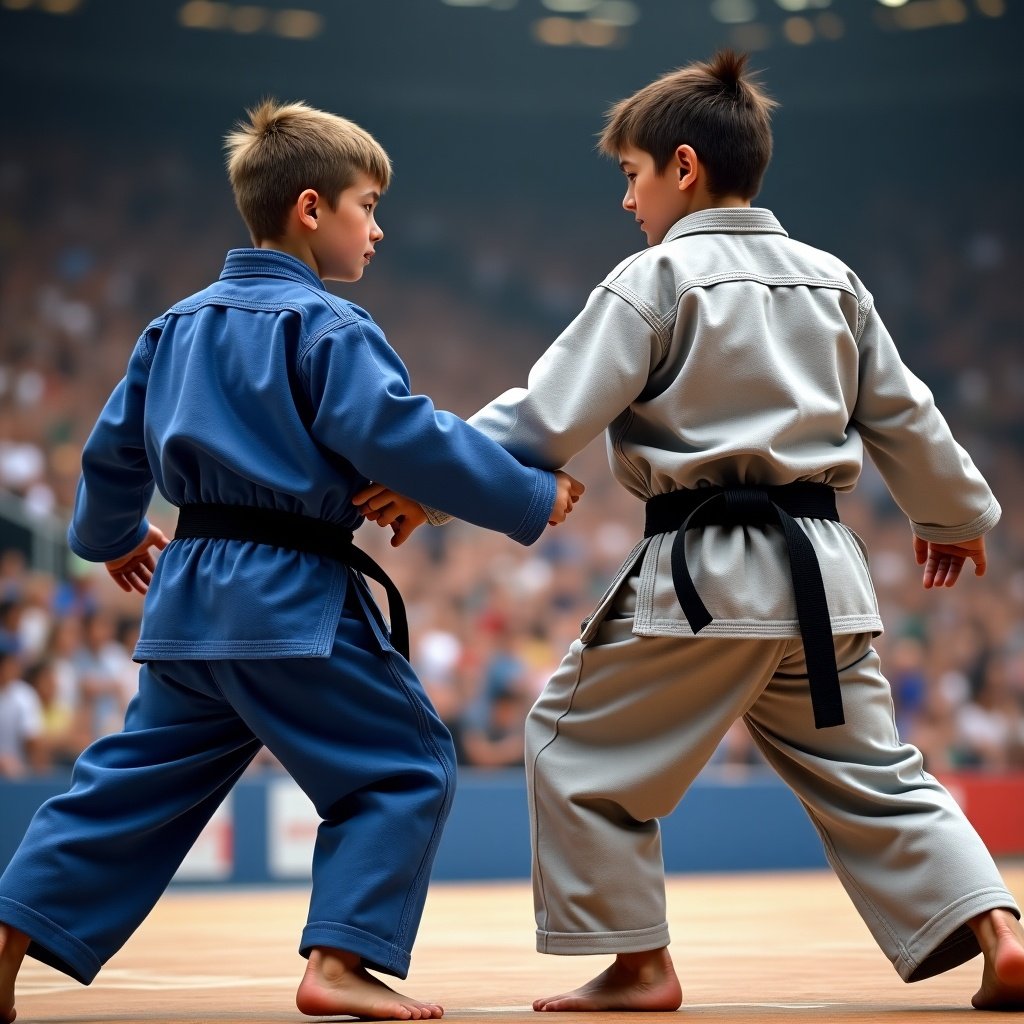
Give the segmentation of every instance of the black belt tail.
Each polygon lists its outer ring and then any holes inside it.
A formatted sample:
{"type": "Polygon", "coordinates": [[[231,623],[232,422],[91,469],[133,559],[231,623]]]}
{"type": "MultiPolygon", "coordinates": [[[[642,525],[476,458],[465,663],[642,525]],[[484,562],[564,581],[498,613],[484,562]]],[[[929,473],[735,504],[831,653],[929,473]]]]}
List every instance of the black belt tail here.
{"type": "Polygon", "coordinates": [[[826,728],[844,724],[845,719],[824,583],[813,546],[793,515],[838,520],[833,490],[825,485],[799,483],[782,487],[686,490],[657,496],[648,502],[646,536],[676,530],[671,553],[673,584],[682,610],[695,636],[714,620],[694,586],[685,557],[685,536],[688,529],[711,525],[753,525],[773,523],[781,527],[787,546],[799,625],[804,646],[813,714],[816,728],[826,728]]]}

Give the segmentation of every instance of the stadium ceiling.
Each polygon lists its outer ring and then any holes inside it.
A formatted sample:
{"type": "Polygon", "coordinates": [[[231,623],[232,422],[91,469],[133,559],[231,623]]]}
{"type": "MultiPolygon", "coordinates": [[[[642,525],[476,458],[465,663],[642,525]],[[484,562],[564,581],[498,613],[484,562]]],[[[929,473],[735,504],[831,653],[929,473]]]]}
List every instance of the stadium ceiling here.
{"type": "Polygon", "coordinates": [[[267,93],[351,109],[472,116],[591,117],[661,72],[729,45],[752,52],[752,64],[764,70],[771,90],[791,110],[815,111],[942,102],[1019,102],[1024,94],[1018,56],[1024,37],[1024,4],[1019,0],[361,0],[264,0],[260,3],[205,0],[0,0],[0,79],[8,89],[8,116],[82,104],[152,102],[201,113],[206,106],[239,105],[267,93]]]}

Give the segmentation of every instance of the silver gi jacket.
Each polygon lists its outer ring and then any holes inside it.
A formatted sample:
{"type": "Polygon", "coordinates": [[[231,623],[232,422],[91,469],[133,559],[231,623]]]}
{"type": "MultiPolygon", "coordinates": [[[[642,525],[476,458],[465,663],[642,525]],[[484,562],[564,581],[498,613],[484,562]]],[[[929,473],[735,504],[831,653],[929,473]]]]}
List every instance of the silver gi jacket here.
{"type": "MultiPolygon", "coordinates": [[[[918,537],[949,543],[982,535],[998,522],[1001,507],[967,453],[956,443],[928,388],[905,367],[863,284],[838,258],[789,238],[771,211],[757,208],[716,208],[689,215],[673,225],[663,242],[627,258],[592,292],[585,307],[530,371],[527,387],[506,391],[471,418],[471,422],[527,465],[553,469],[562,466],[603,429],[616,480],[640,499],[681,488],[823,482],[844,493],[856,485],[866,449],[918,537]]],[[[697,590],[714,619],[700,636],[741,637],[800,635],[782,531],[772,527],[708,527],[686,533],[687,562],[697,590]]],[[[820,559],[833,633],[881,632],[882,627],[864,545],[850,529],[832,521],[800,519],[820,559]]],[[[634,632],[641,635],[693,635],[676,598],[669,561],[672,533],[638,543],[583,632],[584,642],[592,636],[617,588],[631,572],[639,572],[634,632]]]]}

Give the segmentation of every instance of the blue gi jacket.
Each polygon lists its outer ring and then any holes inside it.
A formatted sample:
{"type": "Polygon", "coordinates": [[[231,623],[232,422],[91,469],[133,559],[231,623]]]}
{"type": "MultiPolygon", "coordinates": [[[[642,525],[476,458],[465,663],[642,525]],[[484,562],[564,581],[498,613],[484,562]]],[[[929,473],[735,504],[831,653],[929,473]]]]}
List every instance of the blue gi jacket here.
{"type": "MultiPolygon", "coordinates": [[[[133,351],[125,377],[112,393],[86,444],[69,538],[72,550],[85,559],[104,562],[127,554],[144,538],[154,485],[172,505],[206,502],[270,507],[329,520],[348,532],[361,524],[350,498],[371,479],[433,507],[529,545],[543,533],[555,497],[555,479],[550,472],[524,467],[498,445],[452,414],[436,410],[428,397],[410,394],[408,371],[366,311],[328,292],[313,271],[294,257],[271,250],[231,249],[218,282],[180,302],[148,326],[133,351]]],[[[330,651],[350,576],[345,566],[327,558],[242,541],[191,539],[173,541],[161,555],[146,601],[136,660],[326,656],[330,651]]]]}

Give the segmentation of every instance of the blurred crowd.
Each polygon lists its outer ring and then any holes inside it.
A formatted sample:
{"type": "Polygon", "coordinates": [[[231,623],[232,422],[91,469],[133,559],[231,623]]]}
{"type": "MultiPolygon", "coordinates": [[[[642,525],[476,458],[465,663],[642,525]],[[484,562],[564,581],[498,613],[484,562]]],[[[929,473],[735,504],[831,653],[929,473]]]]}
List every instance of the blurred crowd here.
{"type": "MultiPolygon", "coordinates": [[[[848,224],[802,240],[837,251],[863,277],[910,367],[931,386],[955,433],[989,477],[1005,516],[989,540],[990,572],[941,593],[922,590],[907,522],[869,465],[856,492],[840,498],[843,518],[867,542],[886,631],[877,641],[894,691],[900,733],[921,747],[931,771],[1024,769],[1024,383],[1021,203],[1007,185],[960,197],[957,209],[910,188],[879,190],[848,224]]],[[[11,496],[30,518],[64,525],[74,497],[81,447],[143,326],[167,306],[216,277],[227,248],[249,244],[222,177],[175,152],[99,154],[83,143],[28,141],[0,155],[0,496],[11,496]]],[[[401,550],[388,547],[389,532],[366,525],[357,540],[387,567],[405,595],[412,628],[413,661],[432,699],[456,738],[461,762],[483,768],[520,764],[524,715],[641,531],[642,507],[611,481],[602,439],[595,440],[569,467],[589,488],[573,516],[529,549],[465,524],[420,529],[401,550]]],[[[370,310],[410,368],[414,389],[465,416],[508,387],[524,382],[528,368],[609,269],[641,241],[621,232],[613,194],[601,217],[559,205],[557,239],[549,231],[554,212],[414,196],[381,208],[385,242],[364,282],[338,291],[370,310]]],[[[65,768],[90,740],[119,726],[139,676],[131,655],[142,603],[116,589],[101,568],[69,558],[66,572],[41,571],[0,524],[0,777],[65,768]]],[[[729,769],[761,763],[740,725],[725,738],[713,762],[729,769]]],[[[151,518],[173,531],[173,512],[157,498],[151,518]]],[[[763,196],[785,222],[786,206],[763,196]]],[[[273,770],[269,755],[257,767],[273,770]]]]}

